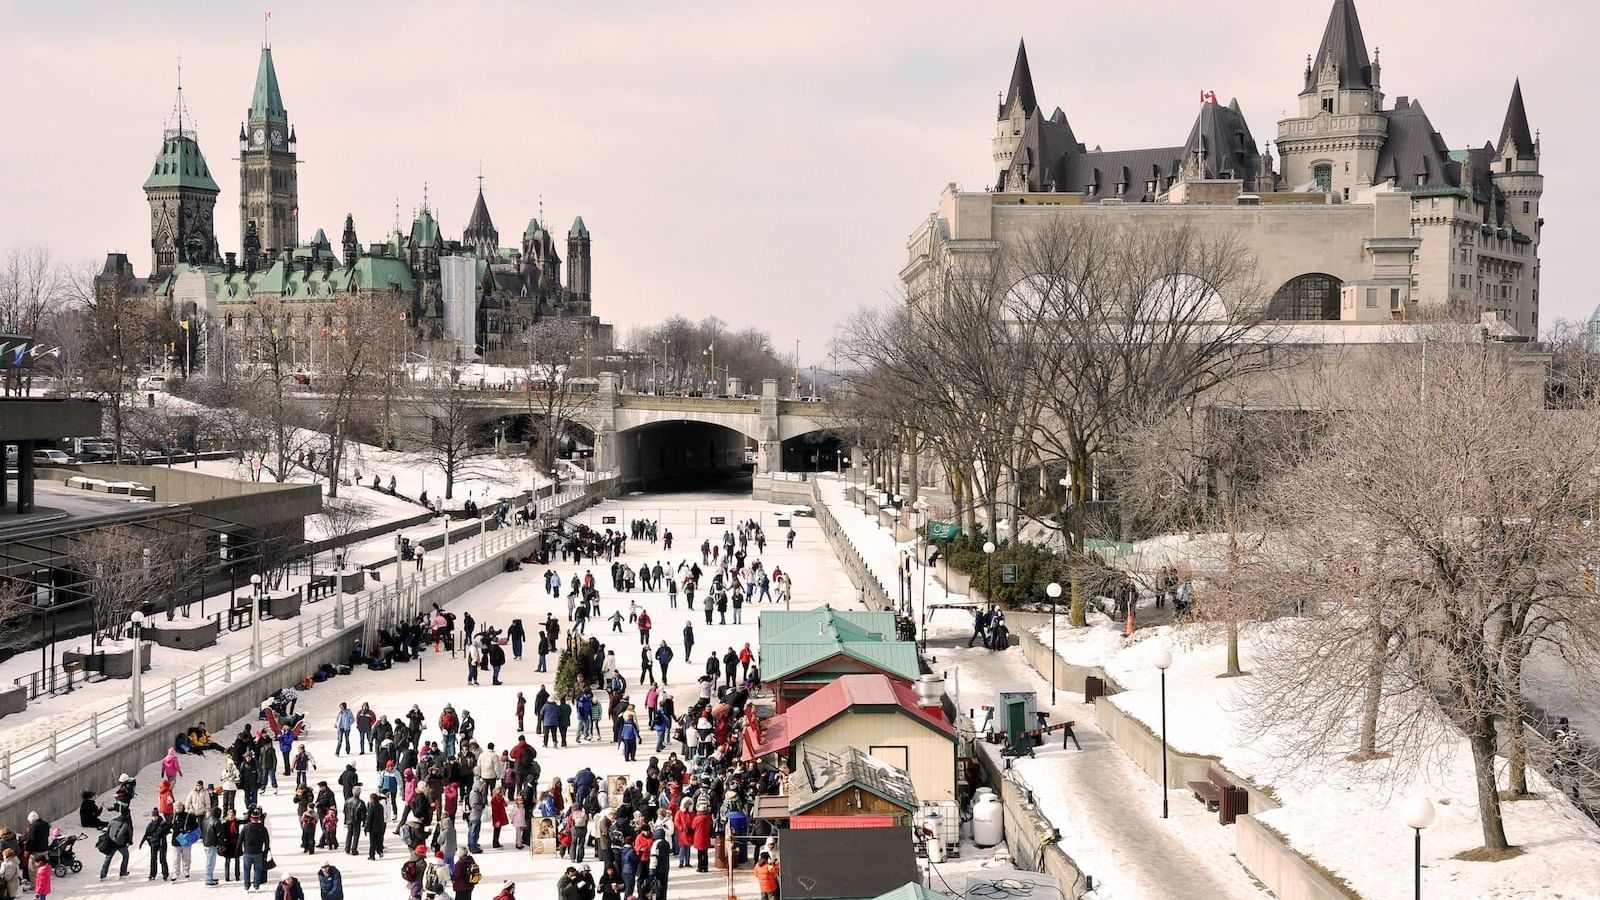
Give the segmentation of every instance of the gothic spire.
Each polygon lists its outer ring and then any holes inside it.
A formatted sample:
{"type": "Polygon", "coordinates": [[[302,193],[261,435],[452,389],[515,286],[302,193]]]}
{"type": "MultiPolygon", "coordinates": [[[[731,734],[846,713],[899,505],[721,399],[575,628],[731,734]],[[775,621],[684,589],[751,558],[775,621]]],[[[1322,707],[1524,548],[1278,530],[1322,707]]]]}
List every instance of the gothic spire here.
{"type": "Polygon", "coordinates": [[[268,120],[286,122],[287,118],[272,58],[270,47],[263,45],[258,65],[258,70],[249,113],[249,120],[268,120]]]}
{"type": "Polygon", "coordinates": [[[1020,39],[1013,71],[1007,93],[1000,107],[999,117],[1004,118],[1015,102],[1020,102],[1025,118],[1032,116],[1037,104],[1025,47],[1025,41],[1020,39]]]}
{"type": "Polygon", "coordinates": [[[1508,143],[1514,148],[1518,159],[1532,159],[1536,157],[1536,147],[1527,118],[1519,79],[1515,82],[1496,153],[1504,155],[1508,143]]]}
{"type": "Polygon", "coordinates": [[[1305,87],[1306,91],[1315,90],[1318,75],[1325,64],[1331,63],[1337,68],[1340,88],[1347,90],[1362,90],[1372,88],[1372,69],[1353,0],[1334,0],[1319,47],[1308,68],[1305,87]]]}

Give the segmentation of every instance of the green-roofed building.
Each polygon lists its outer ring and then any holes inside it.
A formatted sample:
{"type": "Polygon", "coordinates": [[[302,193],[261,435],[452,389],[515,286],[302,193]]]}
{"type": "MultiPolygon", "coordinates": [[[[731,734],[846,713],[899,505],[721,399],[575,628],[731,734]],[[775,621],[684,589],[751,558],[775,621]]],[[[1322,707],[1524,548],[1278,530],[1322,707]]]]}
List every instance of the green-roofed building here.
{"type": "Polygon", "coordinates": [[[182,88],[180,83],[174,108],[175,120],[164,132],[161,146],[143,186],[151,214],[152,279],[163,277],[181,263],[207,264],[220,261],[212,214],[220,190],[210,171],[185,108],[182,88]]]}
{"type": "Polygon", "coordinates": [[[270,46],[262,45],[257,72],[246,121],[241,124],[239,136],[241,181],[240,204],[240,234],[244,235],[250,222],[254,222],[262,249],[270,254],[293,249],[298,243],[297,138],[287,116],[270,46]]]}
{"type": "Polygon", "coordinates": [[[804,611],[763,611],[758,624],[761,678],[773,686],[777,712],[781,711],[843,675],[879,673],[909,684],[921,674],[920,660],[915,643],[896,640],[894,614],[887,612],[839,610],[826,606],[804,611]]]}

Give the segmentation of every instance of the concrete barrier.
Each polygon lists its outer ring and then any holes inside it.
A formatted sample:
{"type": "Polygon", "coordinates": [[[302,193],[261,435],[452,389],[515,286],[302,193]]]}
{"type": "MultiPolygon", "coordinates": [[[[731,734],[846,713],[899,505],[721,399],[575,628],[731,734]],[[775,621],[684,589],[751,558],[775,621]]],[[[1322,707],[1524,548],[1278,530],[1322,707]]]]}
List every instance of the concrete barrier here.
{"type": "Polygon", "coordinates": [[[1274,832],[1259,822],[1250,814],[1236,819],[1236,855],[1249,872],[1260,881],[1280,900],[1348,900],[1353,894],[1349,889],[1336,886],[1288,845],[1274,832]]]}
{"type": "Polygon", "coordinates": [[[818,521],[837,558],[845,569],[848,576],[856,587],[864,604],[873,610],[892,610],[893,605],[884,587],[877,579],[854,546],[848,541],[831,512],[823,502],[814,481],[812,500],[818,521]]]}
{"type": "Polygon", "coordinates": [[[1016,868],[1031,871],[1042,871],[1058,880],[1066,897],[1077,900],[1088,892],[1092,879],[1060,845],[1049,838],[1054,827],[1029,800],[1026,788],[1005,776],[996,746],[974,740],[973,747],[989,784],[995,787],[1002,801],[1003,823],[1006,845],[1016,868]]]}

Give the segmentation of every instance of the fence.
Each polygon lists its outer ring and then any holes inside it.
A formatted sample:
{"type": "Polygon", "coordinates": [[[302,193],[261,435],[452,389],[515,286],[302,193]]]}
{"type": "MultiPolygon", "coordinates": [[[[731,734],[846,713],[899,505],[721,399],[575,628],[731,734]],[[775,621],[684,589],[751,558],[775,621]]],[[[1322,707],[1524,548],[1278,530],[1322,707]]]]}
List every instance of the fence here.
{"type": "Polygon", "coordinates": [[[895,609],[895,604],[891,601],[885,587],[840,526],[821,496],[821,485],[812,480],[813,508],[820,525],[837,555],[844,564],[852,580],[861,591],[864,603],[870,607],[881,610],[895,609]]]}
{"type": "MultiPolygon", "coordinates": [[[[245,648],[199,666],[197,670],[142,690],[113,705],[91,711],[87,717],[56,725],[46,738],[0,750],[0,785],[14,787],[14,781],[39,767],[57,762],[59,755],[86,747],[99,747],[103,740],[139,728],[138,723],[181,711],[185,702],[232,682],[235,676],[254,671],[253,648],[245,648]]],[[[365,616],[375,629],[378,622],[412,614],[420,607],[420,588],[449,578],[457,572],[520,544],[534,534],[534,528],[507,527],[488,534],[477,544],[441,554],[445,557],[417,569],[412,562],[402,562],[403,580],[335,599],[335,606],[308,620],[301,615],[273,635],[261,635],[261,663],[285,657],[365,616]]],[[[581,487],[572,493],[574,501],[586,493],[581,487]]]]}

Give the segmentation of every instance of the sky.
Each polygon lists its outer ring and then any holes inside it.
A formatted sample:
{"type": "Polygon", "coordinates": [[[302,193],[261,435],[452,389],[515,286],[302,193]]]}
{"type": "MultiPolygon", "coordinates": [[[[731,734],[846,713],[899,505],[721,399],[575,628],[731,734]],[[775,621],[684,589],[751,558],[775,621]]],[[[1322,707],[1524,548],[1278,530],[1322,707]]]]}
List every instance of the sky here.
{"type": "MultiPolygon", "coordinates": [[[[100,261],[108,251],[127,251],[141,275],[149,272],[148,211],[141,189],[171,113],[180,56],[185,100],[220,193],[217,235],[223,250],[238,249],[237,134],[251,96],[266,12],[285,106],[299,137],[301,240],[321,226],[335,243],[350,212],[363,244],[380,240],[427,199],[448,237],[459,237],[475,199],[479,172],[502,245],[514,244],[539,208],[559,235],[581,214],[593,237],[594,312],[626,331],[674,314],[766,329],[786,357],[800,339],[800,365],[828,366],[829,341],[856,308],[894,302],[909,235],[932,211],[947,183],[981,191],[992,182],[991,144],[997,95],[1006,88],[1019,38],[1025,36],[1040,106],[1062,106],[1081,141],[1108,149],[1182,144],[1203,89],[1238,99],[1258,140],[1274,137],[1278,118],[1295,109],[1306,56],[1315,50],[1332,0],[1224,0],[1122,4],[887,2],[489,2],[32,3],[0,2],[0,75],[12,136],[0,150],[0,249],[45,244],[59,259],[100,261]]],[[[1579,202],[1575,179],[1583,146],[1600,147],[1587,60],[1600,8],[1587,0],[1357,0],[1367,44],[1380,49],[1384,92],[1420,100],[1452,149],[1497,139],[1514,77],[1521,77],[1531,125],[1543,133],[1542,321],[1587,316],[1597,301],[1576,272],[1587,234],[1600,230],[1600,204],[1579,202]]]]}

